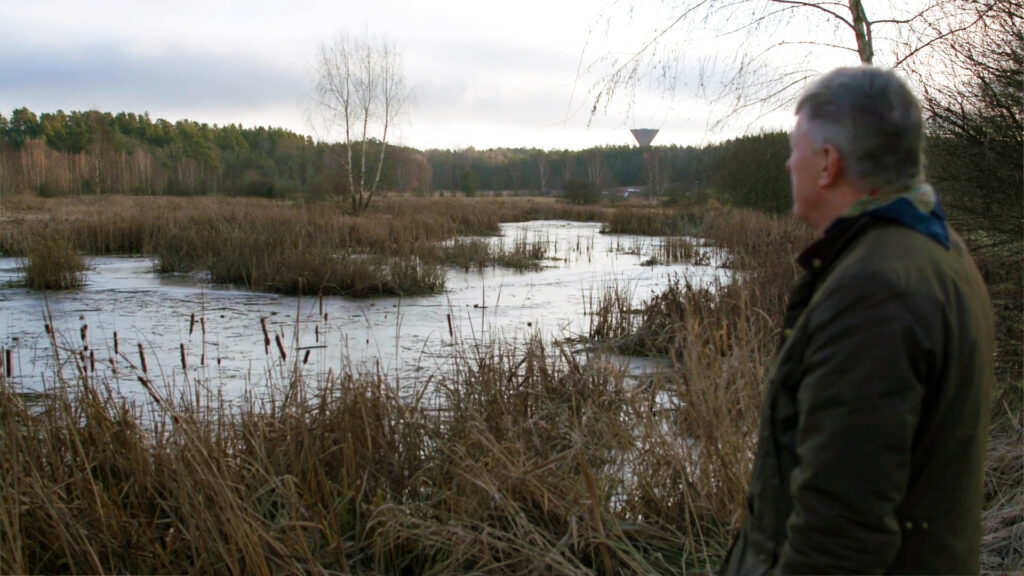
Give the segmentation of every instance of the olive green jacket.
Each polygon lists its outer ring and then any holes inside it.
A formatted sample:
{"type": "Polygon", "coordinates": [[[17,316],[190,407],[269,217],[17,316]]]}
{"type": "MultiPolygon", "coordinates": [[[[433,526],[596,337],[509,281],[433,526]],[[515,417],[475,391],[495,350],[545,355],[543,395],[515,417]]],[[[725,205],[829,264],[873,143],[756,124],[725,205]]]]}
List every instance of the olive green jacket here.
{"type": "Polygon", "coordinates": [[[992,382],[993,320],[987,289],[960,238],[950,233],[950,248],[911,228],[865,215],[845,222],[806,250],[799,259],[806,271],[791,295],[782,342],[762,407],[758,444],[744,523],[721,572],[734,575],[780,574],[975,573],[979,571],[980,513],[983,497],[983,463],[988,431],[988,397],[992,382]]]}

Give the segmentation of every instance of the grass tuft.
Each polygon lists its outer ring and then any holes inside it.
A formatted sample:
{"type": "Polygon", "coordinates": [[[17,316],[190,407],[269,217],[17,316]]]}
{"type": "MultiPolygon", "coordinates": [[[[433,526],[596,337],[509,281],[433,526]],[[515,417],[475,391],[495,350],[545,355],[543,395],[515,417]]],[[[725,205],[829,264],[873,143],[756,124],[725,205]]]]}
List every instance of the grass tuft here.
{"type": "Polygon", "coordinates": [[[86,268],[84,259],[67,237],[57,232],[48,232],[34,237],[30,242],[23,267],[24,283],[30,288],[40,290],[62,290],[78,288],[84,283],[86,268]]]}

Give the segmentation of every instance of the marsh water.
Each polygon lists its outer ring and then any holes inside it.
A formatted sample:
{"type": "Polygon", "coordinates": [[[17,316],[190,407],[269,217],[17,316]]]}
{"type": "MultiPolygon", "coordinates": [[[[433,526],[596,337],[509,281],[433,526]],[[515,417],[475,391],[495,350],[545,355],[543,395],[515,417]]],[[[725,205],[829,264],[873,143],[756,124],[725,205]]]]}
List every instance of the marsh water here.
{"type": "MultiPolygon", "coordinates": [[[[482,343],[500,342],[508,346],[523,346],[531,336],[573,342],[586,335],[592,314],[603,294],[610,290],[628,295],[636,306],[660,291],[675,276],[699,284],[711,282],[724,273],[713,254],[707,266],[652,263],[660,238],[600,234],[600,224],[563,221],[538,221],[502,225],[502,235],[488,242],[545,242],[547,256],[540,270],[524,272],[497,267],[476,270],[448,269],[445,292],[428,296],[355,299],[344,297],[292,297],[210,285],[197,276],[171,276],[154,273],[151,259],[135,257],[88,257],[86,283],[81,289],[45,293],[16,286],[20,260],[0,257],[0,345],[10,354],[10,378],[25,391],[41,390],[53,381],[58,371],[67,376],[83,370],[115,385],[125,396],[143,393],[138,381],[144,355],[148,377],[163,383],[196,382],[227,397],[280,384],[295,370],[314,376],[328,373],[379,373],[395,382],[424,382],[451,369],[453,358],[482,343]]],[[[648,359],[617,357],[627,370],[642,371],[658,368],[648,359]]]]}

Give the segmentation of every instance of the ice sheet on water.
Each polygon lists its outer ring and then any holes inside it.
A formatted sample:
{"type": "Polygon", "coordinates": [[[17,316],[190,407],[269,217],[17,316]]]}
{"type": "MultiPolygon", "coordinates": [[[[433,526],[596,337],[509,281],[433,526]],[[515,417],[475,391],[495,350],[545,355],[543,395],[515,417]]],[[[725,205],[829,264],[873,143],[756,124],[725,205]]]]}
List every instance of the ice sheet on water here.
{"type": "MultiPolygon", "coordinates": [[[[562,221],[538,221],[502,225],[502,236],[488,239],[509,246],[516,241],[546,242],[548,259],[540,271],[524,272],[492,267],[480,271],[451,268],[444,294],[403,298],[387,297],[359,300],[344,297],[300,298],[211,286],[195,276],[157,275],[149,258],[103,257],[88,259],[87,285],[75,291],[43,293],[0,284],[0,345],[14,350],[16,376],[26,389],[37,389],[49,362],[49,339],[44,330],[48,312],[64,346],[76,350],[86,345],[108,365],[111,357],[121,368],[121,378],[136,363],[140,343],[150,356],[147,361],[167,378],[182,378],[181,349],[184,345],[189,375],[215,381],[229,393],[271,378],[309,351],[305,371],[381,370],[403,378],[425,378],[449,365],[453,341],[449,333],[449,316],[457,340],[464,342],[491,336],[522,339],[535,332],[555,339],[584,333],[586,305],[612,285],[629,292],[637,305],[659,291],[676,274],[701,285],[727,273],[713,266],[646,265],[657,238],[600,234],[600,224],[562,221]],[[282,362],[276,340],[280,339],[288,357],[282,362]],[[86,343],[80,339],[82,325],[88,326],[86,343]],[[114,333],[118,339],[118,355],[114,354],[114,333]],[[271,346],[265,346],[264,323],[271,346]]],[[[17,279],[19,263],[13,258],[0,258],[0,282],[17,279]]]]}

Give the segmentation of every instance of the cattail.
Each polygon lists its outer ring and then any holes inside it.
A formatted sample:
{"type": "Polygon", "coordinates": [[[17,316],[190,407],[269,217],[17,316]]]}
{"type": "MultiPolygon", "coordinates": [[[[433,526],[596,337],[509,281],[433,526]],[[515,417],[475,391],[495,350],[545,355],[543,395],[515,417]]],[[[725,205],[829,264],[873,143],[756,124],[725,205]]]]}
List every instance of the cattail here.
{"type": "Polygon", "coordinates": [[[7,348],[4,352],[5,360],[5,365],[6,377],[11,378],[13,374],[12,357],[12,349],[7,348]]]}
{"type": "Polygon", "coordinates": [[[147,366],[143,345],[140,341],[138,344],[138,350],[143,373],[148,374],[147,366]]]}
{"type": "Polygon", "coordinates": [[[187,370],[187,366],[185,348],[183,342],[180,345],[180,355],[181,363],[183,370],[187,370]]]}
{"type": "Polygon", "coordinates": [[[275,334],[275,338],[276,344],[280,353],[282,360],[286,360],[287,356],[281,340],[280,335],[275,334]]]}
{"type": "Polygon", "coordinates": [[[265,354],[269,354],[270,339],[267,327],[265,322],[266,318],[261,316],[260,322],[264,337],[265,350],[265,354]]]}
{"type": "Polygon", "coordinates": [[[195,315],[196,314],[192,313],[190,319],[189,336],[192,336],[194,330],[195,320],[195,315]]]}
{"type": "Polygon", "coordinates": [[[115,356],[119,353],[118,350],[118,335],[116,331],[114,331],[113,334],[113,338],[114,352],[115,356]]]}
{"type": "Polygon", "coordinates": [[[311,350],[307,349],[304,354],[303,360],[302,362],[304,366],[307,362],[310,355],[310,351],[311,350]]]}

